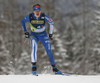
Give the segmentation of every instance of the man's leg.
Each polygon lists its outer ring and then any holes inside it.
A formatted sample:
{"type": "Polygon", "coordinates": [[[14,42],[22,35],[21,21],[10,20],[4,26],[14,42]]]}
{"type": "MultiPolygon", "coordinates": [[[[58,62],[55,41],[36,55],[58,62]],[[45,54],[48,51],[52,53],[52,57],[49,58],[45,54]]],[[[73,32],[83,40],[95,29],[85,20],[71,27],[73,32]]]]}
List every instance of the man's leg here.
{"type": "Polygon", "coordinates": [[[36,68],[37,56],[37,52],[38,40],[36,37],[31,37],[30,41],[31,41],[32,50],[31,55],[32,68],[32,74],[36,74],[37,73],[36,68]]]}
{"type": "Polygon", "coordinates": [[[54,57],[51,51],[51,46],[48,36],[41,36],[40,40],[42,43],[46,51],[49,58],[49,60],[51,64],[51,65],[55,65],[54,57]]]}
{"type": "Polygon", "coordinates": [[[54,57],[51,51],[51,45],[48,37],[47,34],[43,36],[40,38],[40,40],[42,43],[46,51],[49,58],[49,60],[53,68],[53,72],[58,73],[56,74],[61,74],[61,71],[58,70],[55,64],[54,57]]]}

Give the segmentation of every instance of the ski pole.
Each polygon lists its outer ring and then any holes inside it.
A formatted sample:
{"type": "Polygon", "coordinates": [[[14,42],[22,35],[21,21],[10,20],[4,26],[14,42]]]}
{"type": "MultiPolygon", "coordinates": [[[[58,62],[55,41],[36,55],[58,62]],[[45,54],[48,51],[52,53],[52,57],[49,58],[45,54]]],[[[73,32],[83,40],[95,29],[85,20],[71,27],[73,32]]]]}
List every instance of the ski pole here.
{"type": "Polygon", "coordinates": [[[18,53],[22,47],[25,43],[27,39],[26,37],[24,41],[22,44],[18,50],[18,52],[17,50],[15,54],[13,54],[14,58],[18,53]]]}

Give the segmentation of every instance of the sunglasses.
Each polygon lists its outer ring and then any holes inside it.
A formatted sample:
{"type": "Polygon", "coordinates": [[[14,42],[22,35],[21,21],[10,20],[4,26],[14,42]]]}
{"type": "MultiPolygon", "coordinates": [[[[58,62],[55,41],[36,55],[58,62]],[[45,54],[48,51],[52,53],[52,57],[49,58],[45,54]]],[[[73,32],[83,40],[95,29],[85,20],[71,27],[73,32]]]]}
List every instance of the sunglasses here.
{"type": "Polygon", "coordinates": [[[40,9],[36,9],[38,10],[35,10],[35,12],[40,12],[40,9]]]}

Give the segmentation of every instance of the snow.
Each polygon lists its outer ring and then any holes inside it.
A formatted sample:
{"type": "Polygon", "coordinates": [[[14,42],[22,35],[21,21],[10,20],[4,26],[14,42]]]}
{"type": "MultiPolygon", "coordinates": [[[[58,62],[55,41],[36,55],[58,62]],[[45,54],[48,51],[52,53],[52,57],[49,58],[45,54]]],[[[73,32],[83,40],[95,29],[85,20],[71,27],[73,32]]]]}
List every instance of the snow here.
{"type": "Polygon", "coordinates": [[[40,76],[26,75],[0,75],[0,83],[100,83],[100,75],[99,75],[91,76],[93,75],[89,76],[65,76],[57,75],[43,74],[38,75],[40,76]]]}

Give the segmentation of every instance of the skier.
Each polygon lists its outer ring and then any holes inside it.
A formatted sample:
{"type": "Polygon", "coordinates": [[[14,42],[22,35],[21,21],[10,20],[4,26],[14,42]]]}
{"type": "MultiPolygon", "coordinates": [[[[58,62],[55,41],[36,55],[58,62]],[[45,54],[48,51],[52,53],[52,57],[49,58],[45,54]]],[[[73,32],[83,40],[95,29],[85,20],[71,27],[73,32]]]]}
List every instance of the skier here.
{"type": "Polygon", "coordinates": [[[51,45],[49,39],[52,40],[53,38],[53,24],[54,26],[52,19],[48,16],[45,14],[41,12],[41,6],[39,4],[35,4],[33,7],[33,12],[25,17],[21,20],[21,24],[24,31],[25,35],[26,38],[30,38],[32,49],[31,55],[32,67],[32,74],[36,75],[37,73],[36,63],[37,61],[37,49],[38,41],[41,41],[46,51],[49,58],[49,60],[53,68],[53,72],[55,72],[57,74],[61,74],[62,72],[58,70],[55,64],[54,57],[51,51],[51,45]],[[45,24],[47,21],[50,25],[49,38],[47,35],[45,28],[45,24]],[[25,24],[26,22],[30,22],[31,31],[30,35],[27,31],[25,24]]]}

